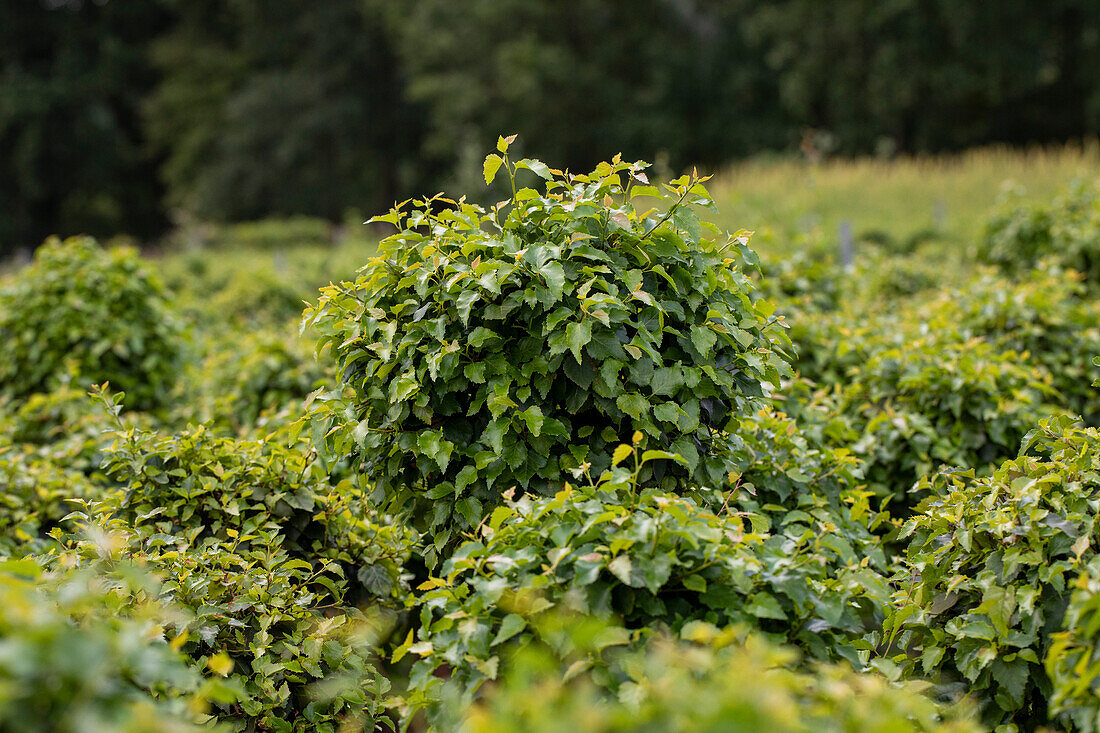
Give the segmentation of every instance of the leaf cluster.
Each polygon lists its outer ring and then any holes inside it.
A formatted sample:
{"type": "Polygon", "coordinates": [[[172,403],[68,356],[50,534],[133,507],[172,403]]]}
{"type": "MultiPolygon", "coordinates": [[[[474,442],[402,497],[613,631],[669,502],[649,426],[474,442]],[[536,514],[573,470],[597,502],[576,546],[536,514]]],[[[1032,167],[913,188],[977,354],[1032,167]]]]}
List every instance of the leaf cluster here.
{"type": "Polygon", "coordinates": [[[978,257],[1011,273],[1024,273],[1046,260],[1079,272],[1091,287],[1100,282],[1100,182],[1078,181],[1050,202],[1026,203],[1009,198],[987,221],[984,235],[978,246],[978,257]]]}
{"type": "Polygon", "coordinates": [[[162,629],[155,619],[133,611],[124,614],[119,589],[128,585],[120,579],[106,586],[99,575],[87,570],[45,576],[34,561],[5,561],[0,564],[0,729],[6,733],[36,733],[45,729],[62,733],[137,733],[153,730],[177,733],[225,729],[203,725],[206,698],[216,696],[218,685],[204,683],[201,676],[187,665],[164,639],[162,629]]]}
{"type": "Polygon", "coordinates": [[[846,419],[849,430],[835,437],[866,462],[865,476],[869,486],[879,497],[890,498],[902,518],[917,502],[921,489],[913,489],[918,480],[940,466],[964,466],[982,471],[1015,454],[1021,439],[1043,418],[1058,411],[1047,402],[1053,394],[1049,376],[1022,363],[1018,353],[1001,350],[981,339],[964,340],[951,333],[922,337],[899,347],[879,350],[851,375],[850,382],[837,392],[837,410],[846,419]]]}
{"type": "Polygon", "coordinates": [[[646,453],[625,445],[620,460],[636,459],[635,465],[611,469],[593,486],[583,489],[567,487],[553,497],[523,497],[498,506],[480,529],[481,538],[464,544],[443,564],[441,574],[421,584],[413,606],[419,609],[419,625],[396,651],[395,662],[410,653],[416,659],[410,675],[411,703],[431,702],[441,664],[469,696],[486,680],[496,679],[502,642],[539,638],[527,618],[552,610],[621,620],[627,629],[678,629],[692,621],[750,626],[777,642],[799,645],[812,658],[862,663],[858,636],[875,627],[888,591],[883,577],[862,558],[832,523],[798,509],[785,514],[774,528],[766,515],[730,510],[716,515],[687,498],[641,487],[637,482],[646,453]]]}
{"type": "MultiPolygon", "coordinates": [[[[1072,593],[1085,566],[1094,556],[1098,526],[1095,507],[1100,499],[1100,432],[1075,426],[1068,418],[1052,418],[1026,436],[1020,456],[1004,463],[990,476],[976,478],[972,471],[943,471],[921,482],[930,495],[904,527],[901,537],[909,542],[895,582],[898,586],[885,627],[884,654],[911,675],[929,676],[949,692],[964,694],[982,705],[986,722],[1034,726],[1048,721],[1048,698],[1063,706],[1061,697],[1050,698],[1054,689],[1045,669],[1061,670],[1064,679],[1067,662],[1081,657],[1068,645],[1056,643],[1072,593]]],[[[1081,597],[1068,623],[1080,634],[1085,600],[1081,597]]]]}
{"type": "Polygon", "coordinates": [[[820,665],[808,670],[798,668],[797,654],[752,637],[741,640],[739,635],[698,622],[687,625],[678,636],[658,636],[611,659],[607,669],[594,673],[580,654],[592,634],[582,619],[569,619],[582,630],[560,633],[570,644],[537,644],[517,650],[502,680],[464,715],[464,733],[558,733],[581,730],[596,733],[626,733],[682,730],[748,733],[764,730],[793,733],[897,730],[948,733],[981,730],[964,709],[942,710],[920,692],[919,686],[896,687],[877,676],[856,673],[842,665],[820,665]],[[609,694],[604,676],[616,677],[618,694],[609,694]],[[573,653],[562,655],[562,646],[573,653]]]}

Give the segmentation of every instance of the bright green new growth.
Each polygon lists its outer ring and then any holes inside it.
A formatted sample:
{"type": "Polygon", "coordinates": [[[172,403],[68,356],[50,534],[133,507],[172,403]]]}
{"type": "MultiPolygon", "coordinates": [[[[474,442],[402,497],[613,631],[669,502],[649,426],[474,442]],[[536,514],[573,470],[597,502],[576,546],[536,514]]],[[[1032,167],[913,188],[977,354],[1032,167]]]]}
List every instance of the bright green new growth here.
{"type": "Polygon", "coordinates": [[[130,395],[130,408],[149,409],[163,406],[179,374],[182,329],[159,279],[131,248],[102,249],[90,238],[76,237],[64,240],[50,239],[37,251],[35,262],[0,287],[0,341],[4,346],[0,359],[0,393],[18,398],[50,390],[74,378],[83,386],[106,381],[130,395]]]}
{"type": "Polygon", "coordinates": [[[655,462],[652,481],[671,490],[688,483],[720,485],[732,465],[719,446],[728,422],[750,412],[788,369],[785,359],[786,337],[768,302],[754,299],[752,285],[738,264],[756,261],[745,232],[716,241],[714,227],[700,223],[692,207],[714,208],[701,177],[682,176],[663,189],[648,184],[644,163],[604,162],[589,175],[564,174],[530,158],[513,163],[504,138],[485,162],[486,182],[505,170],[514,193],[491,209],[440,197],[403,204],[377,219],[398,227],[354,281],[328,287],[305,318],[338,362],[344,388],[315,403],[311,428],[333,457],[350,453],[374,487],[375,501],[410,515],[432,532],[438,550],[478,524],[509,488],[550,495],[562,487],[564,471],[590,465],[595,476],[606,468],[613,448],[641,430],[649,447],[679,453],[684,462],[655,462]],[[544,179],[544,190],[515,187],[520,169],[544,179]],[[636,209],[638,199],[660,209],[636,209]]]}
{"type": "MultiPolygon", "coordinates": [[[[1080,428],[1064,417],[1046,421],[1024,439],[1021,456],[1002,465],[992,476],[974,479],[973,472],[944,472],[922,482],[932,493],[902,530],[909,545],[896,577],[899,587],[885,626],[884,654],[903,666],[906,675],[930,677],[946,693],[970,698],[980,704],[988,724],[1014,723],[1026,729],[1058,719],[1049,715],[1084,703],[1064,677],[1075,652],[1051,642],[1059,637],[1074,584],[1084,565],[1096,556],[1097,504],[1100,499],[1100,432],[1080,428]],[[1052,685],[1046,669],[1062,679],[1051,710],[1047,708],[1052,685]]],[[[1084,599],[1078,598],[1068,617],[1071,630],[1090,644],[1091,626],[1081,626],[1084,599]]]]}

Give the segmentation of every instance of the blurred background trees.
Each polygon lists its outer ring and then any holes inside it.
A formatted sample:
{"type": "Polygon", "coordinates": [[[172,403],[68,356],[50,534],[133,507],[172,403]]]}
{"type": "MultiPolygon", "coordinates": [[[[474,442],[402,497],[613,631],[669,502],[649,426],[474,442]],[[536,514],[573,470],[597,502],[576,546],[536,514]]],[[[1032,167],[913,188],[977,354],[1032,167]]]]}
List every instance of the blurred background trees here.
{"type": "Polygon", "coordinates": [[[612,153],[660,161],[674,171],[690,164],[708,168],[765,151],[854,154],[942,151],[993,142],[1021,144],[1095,136],[1100,130],[1100,5],[1092,0],[1005,0],[996,4],[973,0],[774,0],[571,0],[550,3],[533,0],[328,0],[321,4],[301,0],[0,0],[0,253],[36,243],[48,233],[158,235],[178,216],[227,222],[298,213],[336,220],[350,207],[373,212],[413,193],[442,189],[473,190],[483,153],[501,132],[521,132],[523,144],[555,165],[582,169],[612,153]]]}

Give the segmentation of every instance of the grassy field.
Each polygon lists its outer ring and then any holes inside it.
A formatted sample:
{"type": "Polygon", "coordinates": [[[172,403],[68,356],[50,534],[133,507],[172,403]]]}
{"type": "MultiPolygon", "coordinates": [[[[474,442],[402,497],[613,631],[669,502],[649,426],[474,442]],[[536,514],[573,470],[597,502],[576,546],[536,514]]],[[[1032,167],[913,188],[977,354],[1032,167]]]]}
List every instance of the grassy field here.
{"type": "Polygon", "coordinates": [[[711,187],[721,211],[715,222],[730,230],[744,228],[756,231],[755,246],[762,251],[782,253],[807,241],[835,241],[841,221],[848,220],[856,236],[888,237],[899,245],[916,238],[936,238],[957,246],[965,246],[979,236],[990,209],[1005,195],[1017,195],[1036,200],[1049,199],[1074,179],[1100,176],[1100,145],[1093,141],[1083,145],[1015,150],[998,147],[972,150],[958,155],[884,159],[829,160],[814,166],[798,160],[768,160],[738,164],[716,177],[711,187]]]}

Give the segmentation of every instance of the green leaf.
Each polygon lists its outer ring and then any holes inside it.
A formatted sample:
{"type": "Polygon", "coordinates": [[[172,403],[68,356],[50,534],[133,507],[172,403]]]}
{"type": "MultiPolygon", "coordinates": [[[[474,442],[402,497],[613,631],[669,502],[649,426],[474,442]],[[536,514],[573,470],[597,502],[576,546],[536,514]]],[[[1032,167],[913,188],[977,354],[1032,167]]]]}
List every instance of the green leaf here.
{"type": "Polygon", "coordinates": [[[485,158],[483,165],[483,173],[486,185],[491,184],[504,161],[499,155],[491,154],[485,158]]]}
{"type": "Polygon", "coordinates": [[[544,421],[544,416],[540,407],[536,406],[531,407],[518,413],[518,416],[522,418],[525,422],[528,430],[533,436],[538,437],[541,433],[542,426],[544,421]]]}
{"type": "Polygon", "coordinates": [[[394,403],[398,403],[406,400],[418,391],[420,386],[412,374],[405,374],[391,381],[390,385],[389,396],[390,402],[394,403]]]}
{"type": "Polygon", "coordinates": [[[691,342],[702,357],[706,358],[710,356],[711,351],[717,340],[717,335],[713,330],[705,326],[693,326],[690,330],[690,334],[691,342]]]}
{"type": "Polygon", "coordinates": [[[654,395],[672,395],[683,385],[682,372],[682,368],[668,367],[663,367],[653,371],[651,382],[651,388],[654,395]]]}
{"type": "Polygon", "coordinates": [[[640,573],[635,572],[631,559],[627,554],[620,554],[611,561],[608,566],[608,570],[617,578],[626,585],[633,587],[642,587],[644,584],[644,579],[640,573]]]}
{"type": "Polygon", "coordinates": [[[417,443],[422,453],[436,461],[442,471],[446,472],[454,445],[443,438],[441,433],[437,431],[423,431],[418,435],[417,443]]]}
{"type": "Polygon", "coordinates": [[[491,339],[499,338],[498,334],[490,329],[483,326],[478,326],[472,330],[466,340],[468,345],[475,348],[479,348],[491,339]]]}
{"type": "Polygon", "coordinates": [[[564,292],[565,284],[565,272],[560,262],[554,261],[550,261],[545,263],[540,267],[539,271],[547,281],[547,285],[556,300],[561,300],[564,292]]]}
{"type": "Polygon", "coordinates": [[[621,444],[613,451],[612,462],[612,466],[616,466],[632,454],[634,449],[631,445],[621,444]]]}
{"type": "Polygon", "coordinates": [[[513,613],[505,616],[497,633],[494,637],[491,646],[495,646],[506,641],[522,631],[526,626],[526,621],[520,616],[513,613]]]}
{"type": "Polygon", "coordinates": [[[460,292],[457,301],[457,311],[464,327],[468,324],[472,307],[481,296],[477,291],[468,289],[460,292]]]}
{"type": "Polygon", "coordinates": [[[700,593],[705,593],[707,589],[707,582],[701,575],[694,574],[684,578],[682,582],[685,588],[700,593]]]}
{"type": "Polygon", "coordinates": [[[357,572],[357,578],[367,591],[377,596],[384,596],[389,594],[394,586],[394,582],[388,571],[383,566],[372,564],[368,564],[360,567],[357,572]]]}
{"type": "Polygon", "coordinates": [[[671,402],[666,402],[659,405],[654,408],[654,417],[663,422],[676,424],[679,420],[680,414],[683,412],[679,406],[671,402]]]}
{"type": "Polygon", "coordinates": [[[582,353],[583,347],[591,341],[592,337],[591,322],[587,321],[576,322],[570,323],[566,329],[566,341],[578,364],[582,362],[582,353]]]}
{"type": "Polygon", "coordinates": [[[516,168],[526,168],[545,180],[553,180],[553,175],[548,166],[541,161],[533,159],[525,158],[516,163],[516,168]]]}
{"type": "Polygon", "coordinates": [[[625,413],[629,415],[637,421],[647,414],[650,406],[648,401],[642,396],[636,393],[627,393],[619,396],[616,401],[616,405],[625,413]]]}
{"type": "Polygon", "coordinates": [[[460,495],[465,488],[476,481],[478,476],[477,468],[472,465],[465,465],[459,472],[455,480],[455,490],[460,495]]]}
{"type": "Polygon", "coordinates": [[[785,620],[787,616],[774,596],[765,592],[759,592],[752,597],[746,607],[746,612],[758,618],[766,618],[780,620],[785,620]]]}

